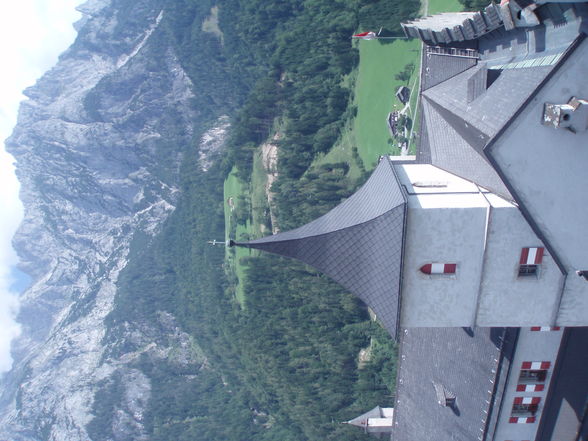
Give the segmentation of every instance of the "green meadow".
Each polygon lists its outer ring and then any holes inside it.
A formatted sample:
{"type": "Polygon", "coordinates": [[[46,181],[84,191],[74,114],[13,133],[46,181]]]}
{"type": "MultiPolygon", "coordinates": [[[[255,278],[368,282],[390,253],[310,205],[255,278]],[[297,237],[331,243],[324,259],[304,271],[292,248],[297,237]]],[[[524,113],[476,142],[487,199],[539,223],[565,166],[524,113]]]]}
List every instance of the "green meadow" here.
{"type": "MultiPolygon", "coordinates": [[[[379,155],[388,154],[399,155],[401,150],[393,142],[386,123],[386,119],[389,112],[402,109],[403,105],[395,96],[396,90],[403,85],[408,86],[415,97],[417,92],[420,51],[420,42],[416,40],[409,40],[399,39],[392,42],[382,42],[377,40],[359,41],[360,58],[359,71],[355,91],[355,101],[358,109],[356,118],[354,122],[354,130],[359,154],[368,170],[374,167],[379,155]],[[410,79],[405,83],[395,77],[410,63],[414,63],[414,69],[410,79]]],[[[414,109],[410,109],[409,115],[413,113],[414,109]]]]}
{"type": "Polygon", "coordinates": [[[428,0],[428,10],[427,14],[430,15],[439,13],[444,12],[457,12],[463,10],[463,5],[457,0],[428,0]]]}
{"type": "MultiPolygon", "coordinates": [[[[245,225],[236,222],[237,215],[236,210],[242,209],[243,201],[247,201],[249,194],[248,188],[237,178],[235,169],[233,169],[225,181],[224,186],[224,202],[225,224],[225,240],[233,239],[240,240],[245,240],[253,234],[253,228],[251,220],[247,220],[245,225]]],[[[250,249],[238,247],[233,247],[227,253],[227,264],[231,271],[236,277],[236,286],[235,297],[242,307],[244,306],[244,289],[241,281],[244,280],[244,267],[238,263],[242,257],[248,257],[251,253],[250,249]]]]}

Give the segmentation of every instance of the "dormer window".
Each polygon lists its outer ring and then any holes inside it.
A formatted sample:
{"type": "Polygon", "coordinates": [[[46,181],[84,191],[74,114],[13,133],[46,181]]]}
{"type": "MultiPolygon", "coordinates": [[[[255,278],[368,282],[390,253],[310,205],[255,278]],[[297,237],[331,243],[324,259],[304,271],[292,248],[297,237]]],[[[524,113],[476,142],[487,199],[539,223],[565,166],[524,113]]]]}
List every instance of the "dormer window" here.
{"type": "Polygon", "coordinates": [[[437,400],[438,404],[443,407],[453,407],[456,401],[456,397],[454,393],[451,392],[447,389],[441,384],[433,381],[433,387],[434,387],[437,400]]]}

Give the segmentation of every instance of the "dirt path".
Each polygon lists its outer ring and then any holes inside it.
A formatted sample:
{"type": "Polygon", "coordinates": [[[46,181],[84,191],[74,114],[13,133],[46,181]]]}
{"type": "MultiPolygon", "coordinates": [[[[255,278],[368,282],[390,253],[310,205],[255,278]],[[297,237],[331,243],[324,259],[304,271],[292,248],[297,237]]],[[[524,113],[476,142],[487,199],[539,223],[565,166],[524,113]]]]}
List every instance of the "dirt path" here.
{"type": "MultiPolygon", "coordinates": [[[[266,171],[267,181],[266,179],[265,191],[267,198],[270,212],[270,216],[272,227],[272,233],[275,234],[279,231],[277,227],[277,222],[274,213],[272,209],[273,205],[273,199],[274,195],[271,191],[271,187],[277,178],[278,176],[277,168],[278,154],[278,150],[277,145],[272,142],[268,142],[261,146],[262,154],[262,163],[266,171]]],[[[274,136],[272,141],[278,141],[281,135],[282,134],[278,133],[274,136]]]]}

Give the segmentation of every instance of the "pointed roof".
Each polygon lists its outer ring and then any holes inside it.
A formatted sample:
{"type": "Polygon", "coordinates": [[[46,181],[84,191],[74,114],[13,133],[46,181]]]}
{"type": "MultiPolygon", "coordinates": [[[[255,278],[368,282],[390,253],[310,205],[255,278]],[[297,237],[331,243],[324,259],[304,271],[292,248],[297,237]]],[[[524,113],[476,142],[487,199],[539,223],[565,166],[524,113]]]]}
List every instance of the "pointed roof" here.
{"type": "Polygon", "coordinates": [[[421,73],[421,92],[435,86],[440,83],[476,65],[478,60],[472,57],[448,56],[444,54],[430,51],[428,47],[425,50],[425,67],[421,73]]]}
{"type": "Polygon", "coordinates": [[[368,423],[368,419],[373,418],[383,418],[384,416],[381,406],[377,406],[369,411],[353,419],[346,422],[348,424],[353,425],[357,427],[366,428],[368,423]]]}
{"type": "MultiPolygon", "coordinates": [[[[421,102],[423,111],[422,116],[427,132],[427,138],[422,137],[427,141],[428,162],[442,169],[474,182],[509,199],[513,199],[498,175],[483,155],[476,149],[471,146],[450,123],[448,118],[451,122],[450,114],[425,98],[421,102]]],[[[421,148],[426,147],[421,144],[421,148]]]]}
{"type": "Polygon", "coordinates": [[[323,216],[299,228],[248,242],[232,242],[232,245],[252,248],[297,259],[316,268],[330,277],[361,299],[373,310],[385,328],[395,337],[397,333],[401,269],[405,216],[406,199],[389,159],[384,157],[366,183],[352,196],[323,216]]]}
{"type": "Polygon", "coordinates": [[[390,435],[393,429],[391,424],[392,420],[392,416],[393,408],[387,408],[385,409],[377,405],[375,408],[345,423],[364,429],[364,431],[381,439],[390,439],[390,435]]]}
{"type": "Polygon", "coordinates": [[[460,122],[463,127],[462,131],[467,133],[466,129],[483,133],[486,138],[480,138],[479,145],[473,146],[478,149],[487,143],[488,139],[494,137],[513,116],[517,111],[553,69],[554,65],[544,66],[535,66],[526,68],[497,70],[488,68],[483,62],[423,92],[423,96],[447,111],[455,120],[460,122]],[[482,90],[476,94],[476,98],[472,99],[468,96],[468,87],[476,81],[475,75],[481,72],[495,73],[496,78],[489,86],[485,80],[481,86],[482,90]]]}

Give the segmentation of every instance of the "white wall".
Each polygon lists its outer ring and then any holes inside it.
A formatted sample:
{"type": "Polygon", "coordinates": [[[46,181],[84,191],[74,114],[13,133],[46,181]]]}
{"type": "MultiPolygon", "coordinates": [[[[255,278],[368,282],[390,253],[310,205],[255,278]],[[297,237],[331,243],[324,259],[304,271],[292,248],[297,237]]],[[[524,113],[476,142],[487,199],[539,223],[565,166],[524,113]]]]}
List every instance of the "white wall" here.
{"type": "Polygon", "coordinates": [[[556,314],[562,276],[556,264],[546,250],[537,276],[518,277],[521,250],[525,247],[541,247],[545,246],[538,239],[517,208],[504,206],[492,206],[488,232],[488,239],[484,263],[484,273],[477,322],[477,326],[547,326],[553,324],[556,314]]]}
{"type": "Polygon", "coordinates": [[[401,327],[469,326],[473,324],[482,266],[486,210],[484,198],[479,194],[451,195],[451,202],[461,206],[449,208],[436,206],[443,197],[436,195],[426,195],[418,197],[409,197],[403,273],[403,284],[401,302],[401,327]],[[419,270],[426,263],[457,263],[456,275],[426,275],[419,270]]]}
{"type": "Polygon", "coordinates": [[[397,170],[401,181],[408,193],[407,231],[406,229],[401,306],[401,327],[471,326],[531,326],[552,325],[557,309],[562,276],[550,256],[544,256],[538,277],[518,277],[518,268],[522,248],[542,246],[516,206],[456,176],[429,165],[398,165],[397,170]],[[419,270],[426,263],[456,263],[457,269],[455,275],[426,275],[419,270]]]}

